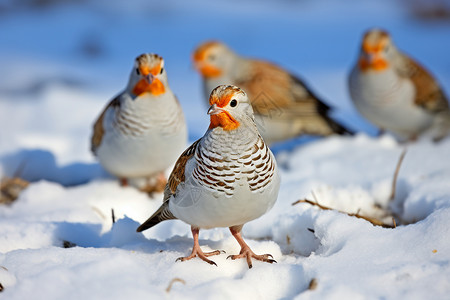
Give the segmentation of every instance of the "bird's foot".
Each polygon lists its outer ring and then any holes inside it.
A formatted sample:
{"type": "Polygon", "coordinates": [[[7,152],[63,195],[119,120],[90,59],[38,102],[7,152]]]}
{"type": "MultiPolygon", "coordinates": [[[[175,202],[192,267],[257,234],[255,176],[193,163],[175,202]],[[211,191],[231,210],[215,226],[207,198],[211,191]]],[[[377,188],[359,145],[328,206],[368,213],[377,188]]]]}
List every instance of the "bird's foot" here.
{"type": "Polygon", "coordinates": [[[127,187],[129,183],[128,184],[128,179],[126,178],[120,178],[120,185],[123,187],[127,187]]]}
{"type": "Polygon", "coordinates": [[[161,172],[156,176],[149,179],[147,185],[146,185],[140,189],[142,191],[148,193],[150,196],[154,193],[162,193],[164,190],[167,183],[167,180],[163,172],[161,172]]]}
{"type": "Polygon", "coordinates": [[[246,258],[249,269],[252,268],[252,258],[265,262],[270,263],[276,263],[276,262],[271,254],[267,254],[259,255],[255,254],[250,248],[250,247],[246,246],[241,248],[240,254],[236,255],[231,255],[226,258],[230,258],[233,260],[242,258],[246,258]]]}
{"type": "Polygon", "coordinates": [[[213,265],[217,266],[217,264],[213,261],[208,259],[207,257],[217,255],[224,253],[226,252],[222,250],[217,250],[210,252],[203,252],[200,247],[195,247],[195,245],[190,256],[184,257],[180,257],[175,260],[178,261],[186,261],[192,259],[192,258],[197,257],[210,264],[213,265]]]}

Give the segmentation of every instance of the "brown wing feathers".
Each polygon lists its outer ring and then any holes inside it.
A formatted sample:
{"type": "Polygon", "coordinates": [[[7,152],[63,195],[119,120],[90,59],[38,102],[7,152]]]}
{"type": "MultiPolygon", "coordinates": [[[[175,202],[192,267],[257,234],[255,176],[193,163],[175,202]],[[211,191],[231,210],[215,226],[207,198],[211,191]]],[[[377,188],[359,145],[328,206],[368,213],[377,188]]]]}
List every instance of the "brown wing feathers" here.
{"type": "Polygon", "coordinates": [[[109,107],[119,107],[120,105],[119,96],[117,96],[107,105],[95,123],[93,127],[93,134],[91,140],[91,150],[95,155],[96,149],[100,146],[103,136],[104,132],[103,123],[104,116],[109,107]]]}
{"type": "Polygon", "coordinates": [[[317,129],[318,132],[304,132],[308,134],[318,134],[320,132],[334,132],[338,134],[351,134],[353,133],[329,117],[330,107],[319,99],[302,80],[292,75],[275,65],[264,61],[254,60],[252,66],[252,74],[244,78],[236,81],[236,85],[241,87],[249,94],[255,113],[263,115],[273,115],[269,112],[278,110],[283,112],[283,118],[294,118],[322,119],[323,121],[316,120],[318,125],[327,126],[330,128],[317,129]]]}
{"type": "Polygon", "coordinates": [[[404,77],[409,77],[416,87],[416,94],[415,103],[430,112],[437,112],[444,111],[449,109],[448,101],[438,83],[426,69],[414,60],[404,55],[404,68],[401,68],[400,75],[404,77]]]}

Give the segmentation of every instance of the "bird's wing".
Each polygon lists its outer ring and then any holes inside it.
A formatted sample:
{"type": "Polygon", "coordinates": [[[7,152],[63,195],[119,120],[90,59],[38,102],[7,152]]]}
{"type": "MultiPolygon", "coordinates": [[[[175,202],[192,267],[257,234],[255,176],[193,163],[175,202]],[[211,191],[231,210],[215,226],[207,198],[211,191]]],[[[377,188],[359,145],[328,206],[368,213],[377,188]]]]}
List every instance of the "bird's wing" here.
{"type": "Polygon", "coordinates": [[[120,95],[118,95],[112,100],[110,102],[105,108],[95,123],[93,127],[93,134],[91,138],[91,150],[95,155],[96,149],[100,146],[104,133],[104,131],[103,122],[106,111],[111,107],[116,108],[120,107],[120,100],[119,102],[120,95]]]}
{"type": "Polygon", "coordinates": [[[303,116],[308,116],[319,113],[320,114],[325,113],[329,108],[326,104],[322,103],[310,90],[303,81],[277,66],[268,62],[257,60],[253,60],[249,68],[249,73],[244,77],[237,80],[236,85],[242,88],[249,94],[255,113],[265,115],[270,112],[278,110],[291,111],[291,115],[303,116]]]}
{"type": "Polygon", "coordinates": [[[343,134],[351,134],[351,131],[332,119],[329,115],[330,107],[319,99],[312,91],[302,80],[279,67],[273,64],[263,61],[257,60],[253,60],[249,66],[249,70],[246,76],[236,82],[236,85],[244,89],[249,95],[255,114],[263,115],[272,119],[277,119],[297,121],[302,120],[308,126],[302,126],[302,130],[299,134],[327,135],[332,133],[343,134]]]}
{"type": "Polygon", "coordinates": [[[185,181],[185,169],[187,161],[194,155],[197,147],[201,139],[196,141],[182,153],[175,164],[174,168],[171,173],[169,177],[167,185],[171,194],[175,194],[177,188],[180,183],[185,181]]]}
{"type": "Polygon", "coordinates": [[[398,68],[400,77],[409,78],[413,83],[416,89],[415,104],[423,108],[431,113],[435,113],[449,110],[449,105],[446,97],[437,80],[421,65],[411,58],[403,54],[402,66],[398,68]]]}

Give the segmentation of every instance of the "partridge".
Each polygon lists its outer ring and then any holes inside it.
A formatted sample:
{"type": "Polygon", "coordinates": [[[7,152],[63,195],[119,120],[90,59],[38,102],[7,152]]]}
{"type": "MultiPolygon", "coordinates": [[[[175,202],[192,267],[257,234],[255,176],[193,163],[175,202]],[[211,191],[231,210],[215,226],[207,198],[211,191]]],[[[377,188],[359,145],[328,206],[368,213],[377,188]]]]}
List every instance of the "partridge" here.
{"type": "Polygon", "coordinates": [[[334,133],[341,134],[347,134],[351,132],[330,117],[331,108],[320,100],[302,80],[276,65],[265,61],[247,58],[238,55],[224,44],[216,41],[202,43],[194,52],[193,57],[194,65],[203,78],[205,99],[207,99],[212,89],[221,84],[233,84],[242,88],[247,92],[254,110],[256,123],[261,134],[268,145],[304,134],[326,136],[334,133]]]}
{"type": "Polygon", "coordinates": [[[107,171],[121,179],[122,183],[126,184],[130,180],[136,182],[142,190],[149,192],[156,191],[163,191],[166,181],[164,171],[172,165],[185,147],[187,139],[187,129],[181,106],[169,86],[163,58],[155,54],[142,54],[136,58],[126,88],[107,105],[95,123],[91,143],[91,148],[101,164],[107,171]]]}
{"type": "Polygon", "coordinates": [[[353,67],[349,77],[349,88],[351,97],[356,108],[361,114],[380,129],[390,131],[401,140],[412,140],[427,132],[436,140],[448,135],[450,127],[450,113],[447,99],[439,84],[425,68],[397,48],[388,32],[378,29],[372,29],[364,34],[358,60],[353,67]]]}
{"type": "Polygon", "coordinates": [[[275,203],[279,190],[280,180],[275,159],[259,133],[254,120],[253,109],[245,92],[238,87],[222,85],[213,90],[209,99],[210,107],[208,111],[210,118],[210,125],[204,136],[192,144],[178,159],[166,185],[163,204],[154,214],[137,229],[138,233],[166,220],[179,219],[191,225],[194,242],[192,254],[178,259],[184,261],[197,257],[211,264],[216,264],[206,257],[219,254],[220,250],[206,253],[201,250],[198,240],[199,230],[227,226],[241,247],[239,255],[230,255],[231,259],[245,258],[250,269],[252,265],[252,258],[271,263],[275,262],[270,254],[258,255],[253,252],[240,235],[244,224],[265,214],[275,203]]]}

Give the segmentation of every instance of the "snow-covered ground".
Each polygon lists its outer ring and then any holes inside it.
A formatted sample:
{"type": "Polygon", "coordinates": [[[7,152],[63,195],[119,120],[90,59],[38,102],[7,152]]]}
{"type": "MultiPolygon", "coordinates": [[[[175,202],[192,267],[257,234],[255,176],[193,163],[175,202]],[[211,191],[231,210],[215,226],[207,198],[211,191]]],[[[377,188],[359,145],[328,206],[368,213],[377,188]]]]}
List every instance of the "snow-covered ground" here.
{"type": "Polygon", "coordinates": [[[450,23],[446,21],[423,21],[411,17],[403,2],[342,0],[300,1],[199,1],[93,1],[71,2],[31,8],[17,3],[46,3],[30,1],[0,1],[0,176],[11,176],[16,173],[32,182],[12,206],[0,206],[0,284],[4,287],[0,299],[141,299],[145,298],[222,299],[239,298],[284,299],[446,299],[450,290],[450,137],[437,144],[424,140],[411,144],[399,144],[389,135],[374,137],[376,130],[356,113],[350,102],[346,85],[346,76],[355,58],[362,33],[369,27],[380,26],[389,30],[400,48],[417,58],[435,74],[450,95],[450,23]],[[212,258],[219,266],[211,266],[197,259],[186,262],[175,262],[176,258],[189,254],[193,243],[189,226],[179,221],[165,222],[141,234],[134,231],[161,203],[161,193],[150,197],[130,187],[122,187],[102,170],[88,149],[92,123],[102,108],[125,84],[135,56],[143,52],[157,52],[165,58],[170,83],[180,100],[187,117],[191,142],[202,135],[208,124],[199,76],[191,69],[190,54],[198,43],[210,38],[223,40],[240,53],[277,62],[306,79],[313,89],[336,109],[335,117],[360,132],[357,136],[307,140],[301,139],[273,146],[283,177],[278,201],[270,213],[244,226],[244,235],[255,252],[272,254],[278,263],[272,265],[256,261],[249,271],[245,261],[226,260],[227,255],[237,253],[240,247],[225,228],[200,231],[200,243],[204,250],[221,249],[228,253],[212,258]],[[324,211],[306,204],[290,205],[298,199],[313,199],[321,204],[348,212],[376,217],[390,224],[391,218],[383,212],[390,209],[402,224],[394,229],[375,227],[366,221],[335,211],[324,211]],[[389,202],[393,173],[403,148],[408,149],[399,173],[395,200],[389,202]],[[318,285],[314,289],[307,289],[313,278],[318,285]],[[71,248],[63,248],[64,241],[76,244],[71,248]],[[118,221],[112,223],[112,208],[118,221]],[[166,290],[175,277],[171,290],[166,290]]]}

